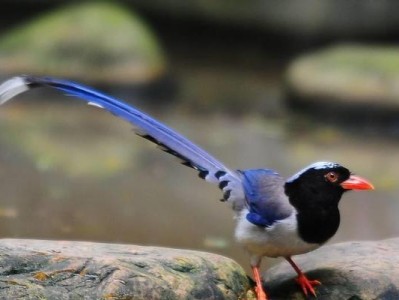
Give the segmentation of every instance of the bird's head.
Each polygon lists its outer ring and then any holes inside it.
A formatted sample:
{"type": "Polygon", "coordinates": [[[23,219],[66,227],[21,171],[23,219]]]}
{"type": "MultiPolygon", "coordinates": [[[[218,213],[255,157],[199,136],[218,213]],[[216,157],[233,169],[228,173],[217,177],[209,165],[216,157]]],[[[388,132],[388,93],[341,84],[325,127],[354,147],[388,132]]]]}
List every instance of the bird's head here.
{"type": "Polygon", "coordinates": [[[338,204],[341,197],[344,192],[350,190],[367,190],[374,189],[373,185],[365,179],[353,174],[346,168],[337,163],[329,162],[317,162],[310,165],[291,177],[286,181],[285,190],[290,199],[297,203],[292,204],[302,205],[304,201],[308,203],[314,201],[323,202],[331,204],[338,204]]]}

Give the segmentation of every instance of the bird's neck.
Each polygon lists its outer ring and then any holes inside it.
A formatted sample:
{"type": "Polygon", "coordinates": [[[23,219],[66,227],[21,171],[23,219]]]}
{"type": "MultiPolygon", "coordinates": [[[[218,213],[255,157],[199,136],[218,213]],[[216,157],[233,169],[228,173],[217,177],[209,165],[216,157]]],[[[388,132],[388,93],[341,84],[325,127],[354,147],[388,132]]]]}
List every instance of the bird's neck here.
{"type": "Polygon", "coordinates": [[[325,209],[324,207],[320,207],[317,211],[312,209],[313,210],[302,210],[298,211],[297,215],[298,229],[298,233],[303,240],[309,243],[323,244],[329,240],[337,231],[339,227],[340,221],[340,214],[338,208],[332,209],[334,208],[325,209]]]}
{"type": "Polygon", "coordinates": [[[298,233],[303,240],[309,243],[313,243],[322,244],[328,241],[337,231],[340,223],[340,214],[338,208],[339,201],[342,195],[342,193],[337,194],[333,192],[331,193],[320,193],[310,189],[302,188],[297,190],[295,187],[286,187],[286,192],[290,202],[296,209],[297,211],[298,233]]]}

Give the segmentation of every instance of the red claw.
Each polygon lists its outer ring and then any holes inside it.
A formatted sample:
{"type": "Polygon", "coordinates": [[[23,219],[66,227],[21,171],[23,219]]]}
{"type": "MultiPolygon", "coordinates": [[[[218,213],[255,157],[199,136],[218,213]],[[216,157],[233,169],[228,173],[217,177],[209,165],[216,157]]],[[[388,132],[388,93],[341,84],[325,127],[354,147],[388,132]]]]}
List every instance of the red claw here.
{"type": "Polygon", "coordinates": [[[315,297],[317,297],[315,289],[314,290],[313,286],[321,285],[321,282],[317,280],[310,280],[303,274],[299,274],[296,280],[299,285],[300,285],[302,290],[306,297],[307,295],[308,297],[309,292],[315,297]]]}
{"type": "Polygon", "coordinates": [[[296,280],[299,285],[300,285],[302,290],[306,297],[307,295],[308,297],[309,292],[315,297],[317,297],[315,289],[312,287],[319,285],[321,285],[321,282],[317,280],[309,280],[305,275],[294,262],[291,258],[292,257],[285,257],[288,262],[289,262],[296,272],[297,272],[298,276],[296,280]]]}

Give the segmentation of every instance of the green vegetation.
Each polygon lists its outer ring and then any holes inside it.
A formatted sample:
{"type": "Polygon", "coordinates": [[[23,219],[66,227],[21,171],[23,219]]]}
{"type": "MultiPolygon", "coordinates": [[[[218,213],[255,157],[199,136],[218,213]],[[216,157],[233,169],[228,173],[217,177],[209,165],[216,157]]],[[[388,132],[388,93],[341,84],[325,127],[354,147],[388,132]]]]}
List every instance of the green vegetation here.
{"type": "Polygon", "coordinates": [[[392,46],[375,46],[345,45],[327,49],[316,53],[304,56],[296,60],[291,66],[288,72],[288,81],[292,89],[302,97],[310,97],[327,100],[334,99],[374,103],[378,101],[383,103],[392,104],[399,102],[399,90],[397,87],[399,84],[399,48],[392,46]]]}
{"type": "Polygon", "coordinates": [[[94,81],[140,82],[149,80],[163,73],[165,66],[165,59],[162,51],[154,35],[147,26],[135,13],[117,5],[107,2],[91,2],[80,5],[73,5],[60,9],[27,24],[10,32],[0,40],[0,63],[2,73],[24,73],[47,74],[77,78],[89,78],[94,81]]]}

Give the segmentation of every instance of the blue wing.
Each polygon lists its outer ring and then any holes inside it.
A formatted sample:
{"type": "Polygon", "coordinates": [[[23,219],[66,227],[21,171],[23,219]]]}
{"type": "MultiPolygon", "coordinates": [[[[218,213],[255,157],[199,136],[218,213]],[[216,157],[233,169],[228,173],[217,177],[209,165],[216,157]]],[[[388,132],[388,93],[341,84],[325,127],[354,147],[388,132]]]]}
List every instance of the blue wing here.
{"type": "Polygon", "coordinates": [[[293,209],[288,200],[284,192],[284,179],[279,174],[272,170],[266,169],[253,169],[249,170],[241,171],[245,197],[248,205],[249,212],[246,216],[247,220],[256,225],[264,227],[268,227],[272,225],[277,221],[287,218],[292,213],[293,209]]]}
{"type": "Polygon", "coordinates": [[[46,77],[19,76],[11,79],[3,83],[0,87],[0,104],[4,103],[13,97],[32,88],[44,86],[51,87],[65,92],[66,94],[74,96],[88,103],[102,108],[117,116],[122,118],[133,124],[138,135],[147,139],[156,144],[163,150],[179,158],[183,164],[199,171],[199,176],[207,181],[221,184],[220,188],[225,192],[224,200],[229,200],[231,195],[235,195],[238,200],[242,194],[240,181],[240,177],[236,172],[229,169],[216,159],[205,151],[175,131],[154,119],[148,115],[121,101],[86,86],[70,81],[46,77]],[[234,187],[237,191],[231,191],[234,187]]]}

